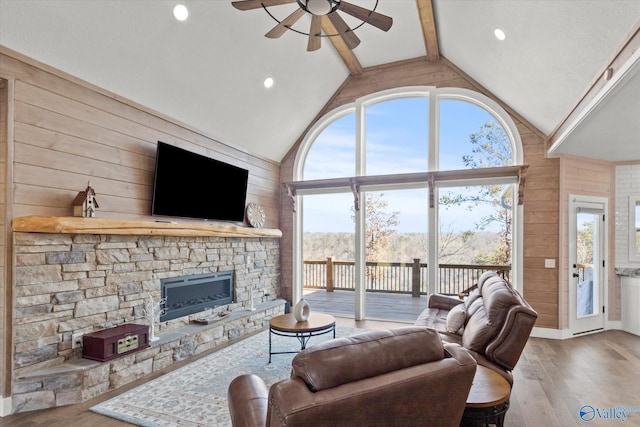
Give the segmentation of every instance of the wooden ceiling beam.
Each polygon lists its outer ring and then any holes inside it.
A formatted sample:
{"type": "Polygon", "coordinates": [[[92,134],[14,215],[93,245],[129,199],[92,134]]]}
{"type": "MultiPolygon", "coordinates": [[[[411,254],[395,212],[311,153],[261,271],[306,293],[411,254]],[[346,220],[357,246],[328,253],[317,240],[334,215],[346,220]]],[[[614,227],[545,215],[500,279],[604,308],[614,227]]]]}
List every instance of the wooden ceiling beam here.
{"type": "MultiPolygon", "coordinates": [[[[351,49],[347,45],[341,36],[332,36],[327,38],[329,39],[352,75],[361,75],[363,72],[363,68],[359,61],[351,49]]],[[[327,16],[322,16],[322,28],[325,34],[338,34],[337,30],[331,21],[327,16]]]]}
{"type": "Polygon", "coordinates": [[[432,0],[416,0],[423,34],[424,41],[428,59],[432,62],[436,61],[440,59],[440,55],[434,14],[432,0]]]}

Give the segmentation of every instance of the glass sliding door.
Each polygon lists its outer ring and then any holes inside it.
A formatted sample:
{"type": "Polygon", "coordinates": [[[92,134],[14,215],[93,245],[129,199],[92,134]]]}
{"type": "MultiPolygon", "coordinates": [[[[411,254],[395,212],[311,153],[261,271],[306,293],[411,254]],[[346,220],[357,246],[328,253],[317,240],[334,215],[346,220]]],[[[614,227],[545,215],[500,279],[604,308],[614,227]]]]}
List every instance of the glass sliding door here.
{"type": "Polygon", "coordinates": [[[480,275],[486,270],[495,270],[509,281],[512,259],[512,235],[513,199],[514,183],[503,185],[482,185],[442,188],[439,192],[438,217],[438,285],[436,292],[455,295],[468,292],[476,283],[480,275]]]}
{"type": "Polygon", "coordinates": [[[379,192],[368,192],[364,194],[366,210],[364,243],[366,264],[364,283],[364,288],[366,295],[366,318],[414,321],[426,305],[428,244],[427,223],[428,190],[423,188],[400,190],[387,190],[379,192]]]}
{"type": "Polygon", "coordinates": [[[303,295],[310,304],[312,310],[336,314],[353,316],[355,304],[355,241],[353,211],[353,193],[336,193],[334,194],[309,195],[303,196],[303,295]]]}

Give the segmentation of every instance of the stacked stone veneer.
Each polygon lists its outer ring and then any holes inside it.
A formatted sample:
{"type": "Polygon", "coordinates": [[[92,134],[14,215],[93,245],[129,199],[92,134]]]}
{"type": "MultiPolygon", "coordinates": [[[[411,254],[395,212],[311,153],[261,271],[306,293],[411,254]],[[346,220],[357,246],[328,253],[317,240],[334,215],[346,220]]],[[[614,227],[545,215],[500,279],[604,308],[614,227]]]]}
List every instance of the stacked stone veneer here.
{"type": "Polygon", "coordinates": [[[274,302],[280,286],[279,238],[181,237],[14,233],[15,272],[14,281],[12,401],[14,412],[78,403],[218,346],[230,340],[263,328],[274,314],[282,313],[284,303],[274,302]],[[235,299],[232,304],[192,316],[198,317],[222,310],[233,312],[226,320],[203,326],[190,325],[190,317],[185,317],[162,323],[158,329],[161,339],[148,349],[103,363],[81,359],[81,348],[72,349],[72,336],[119,325],[126,322],[144,324],[143,309],[151,294],[156,301],[160,297],[160,278],[234,270],[235,299]],[[247,311],[252,297],[258,310],[253,312],[247,311]],[[245,262],[247,254],[251,260],[250,266],[245,262]]]}

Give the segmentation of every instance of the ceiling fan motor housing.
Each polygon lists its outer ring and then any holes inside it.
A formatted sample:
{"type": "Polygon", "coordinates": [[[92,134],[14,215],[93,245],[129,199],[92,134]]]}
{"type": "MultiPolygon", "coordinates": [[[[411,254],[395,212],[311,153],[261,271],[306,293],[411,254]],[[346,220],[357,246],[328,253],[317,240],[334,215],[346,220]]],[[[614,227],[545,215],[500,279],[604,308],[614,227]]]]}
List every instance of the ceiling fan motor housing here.
{"type": "Polygon", "coordinates": [[[327,15],[337,10],[340,5],[340,0],[297,0],[297,2],[302,9],[311,14],[319,16],[327,15]]]}

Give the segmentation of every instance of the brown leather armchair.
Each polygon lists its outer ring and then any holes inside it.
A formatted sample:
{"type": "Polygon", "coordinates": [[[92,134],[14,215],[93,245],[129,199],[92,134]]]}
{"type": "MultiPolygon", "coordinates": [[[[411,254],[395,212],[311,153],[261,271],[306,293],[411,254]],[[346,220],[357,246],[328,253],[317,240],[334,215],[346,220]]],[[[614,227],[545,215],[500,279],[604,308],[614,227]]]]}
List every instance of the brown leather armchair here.
{"type": "Polygon", "coordinates": [[[436,331],[420,327],[405,327],[391,330],[366,332],[347,338],[339,338],[315,345],[301,352],[293,359],[291,378],[275,383],[269,390],[260,378],[254,375],[245,375],[235,378],[229,386],[228,403],[233,426],[367,426],[459,426],[476,368],[476,363],[467,351],[457,344],[443,344],[436,331]]]}

